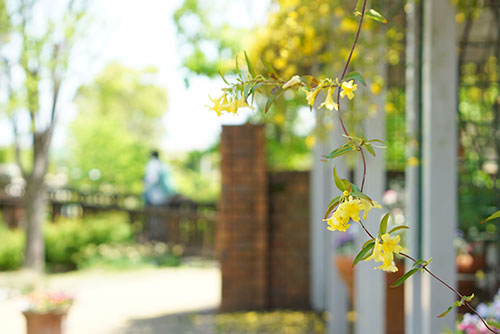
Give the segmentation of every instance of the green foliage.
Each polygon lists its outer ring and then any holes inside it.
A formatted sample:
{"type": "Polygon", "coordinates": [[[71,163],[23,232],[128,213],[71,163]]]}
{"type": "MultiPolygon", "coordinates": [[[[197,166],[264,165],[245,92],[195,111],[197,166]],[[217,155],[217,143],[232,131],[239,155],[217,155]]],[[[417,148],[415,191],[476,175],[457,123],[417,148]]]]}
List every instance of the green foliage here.
{"type": "Polygon", "coordinates": [[[99,267],[109,269],[124,269],[155,266],[180,266],[180,257],[176,252],[176,248],[181,246],[174,246],[172,249],[167,245],[163,243],[149,243],[145,244],[125,243],[119,243],[117,244],[103,244],[99,245],[91,244],[83,248],[75,258],[78,269],[93,268],[99,267]]]}
{"type": "Polygon", "coordinates": [[[22,265],[24,258],[24,249],[25,239],[23,231],[18,229],[14,230],[9,229],[2,223],[0,223],[0,271],[10,270],[14,270],[18,269],[22,265]]]}
{"type": "Polygon", "coordinates": [[[421,269],[419,268],[413,268],[400,277],[391,287],[394,288],[399,286],[404,283],[407,279],[416,273],[421,269]]]}
{"type": "Polygon", "coordinates": [[[352,265],[355,266],[358,262],[367,258],[371,255],[370,251],[372,251],[375,245],[375,241],[373,240],[369,240],[362,248],[355,258],[352,265]]]}
{"type": "Polygon", "coordinates": [[[175,182],[175,188],[176,192],[195,201],[208,202],[215,202],[220,192],[220,154],[218,150],[218,146],[216,146],[204,151],[193,151],[170,157],[168,162],[171,168],[175,182]]]}
{"type": "Polygon", "coordinates": [[[70,169],[71,183],[81,187],[98,187],[104,185],[110,185],[117,191],[136,193],[140,193],[142,189],[142,179],[150,151],[158,142],[160,135],[161,117],[166,110],[167,102],[166,91],[154,83],[156,69],[133,70],[116,63],[112,63],[107,66],[102,73],[90,84],[79,89],[76,99],[79,114],[72,125],[73,134],[68,162],[70,169]],[[89,176],[92,170],[97,170],[93,178],[89,176]]]}
{"type": "Polygon", "coordinates": [[[325,333],[325,323],[318,314],[311,312],[289,311],[274,311],[272,312],[244,312],[226,313],[216,314],[215,321],[216,330],[218,333],[247,334],[277,334],[281,333],[294,334],[304,334],[302,333],[316,334],[325,333]]]}
{"type": "Polygon", "coordinates": [[[182,4],[174,13],[174,20],[178,33],[182,43],[189,46],[187,53],[185,54],[183,64],[189,71],[198,75],[205,75],[211,77],[216,76],[219,70],[225,72],[232,66],[228,60],[231,60],[236,53],[243,48],[242,42],[247,31],[244,29],[232,27],[224,20],[227,9],[231,4],[226,1],[213,1],[209,3],[197,0],[185,0],[182,4]],[[215,51],[214,56],[209,56],[207,52],[207,45],[210,45],[209,49],[215,51]]]}
{"type": "Polygon", "coordinates": [[[76,268],[76,257],[82,250],[89,245],[111,244],[118,243],[129,242],[133,240],[133,228],[129,222],[127,214],[121,213],[110,214],[94,216],[90,216],[83,219],[61,220],[54,223],[49,223],[45,225],[44,233],[46,245],[45,255],[48,266],[57,269],[72,269],[76,268]]]}
{"type": "Polygon", "coordinates": [[[438,316],[436,317],[440,318],[445,317],[453,308],[462,306],[467,303],[469,302],[475,297],[473,293],[472,295],[468,296],[464,296],[458,301],[454,302],[454,304],[450,306],[447,310],[438,316]]]}

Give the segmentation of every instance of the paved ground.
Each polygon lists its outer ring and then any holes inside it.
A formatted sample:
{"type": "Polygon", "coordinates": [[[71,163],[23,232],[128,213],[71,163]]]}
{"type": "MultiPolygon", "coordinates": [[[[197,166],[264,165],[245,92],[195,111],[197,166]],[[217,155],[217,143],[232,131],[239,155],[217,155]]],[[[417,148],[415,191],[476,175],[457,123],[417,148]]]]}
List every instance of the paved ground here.
{"type": "MultiPolygon", "coordinates": [[[[126,272],[92,272],[55,275],[43,284],[48,286],[73,292],[77,298],[67,318],[67,334],[164,334],[213,334],[213,315],[220,301],[220,290],[221,282],[219,269],[213,266],[206,268],[183,268],[148,269],[126,272]],[[192,316],[201,312],[202,316],[192,316]]],[[[25,321],[21,313],[23,298],[10,295],[9,299],[0,291],[0,334],[25,334],[25,321]]],[[[10,287],[24,288],[29,279],[22,275],[2,274],[0,278],[0,288],[10,287]]]]}

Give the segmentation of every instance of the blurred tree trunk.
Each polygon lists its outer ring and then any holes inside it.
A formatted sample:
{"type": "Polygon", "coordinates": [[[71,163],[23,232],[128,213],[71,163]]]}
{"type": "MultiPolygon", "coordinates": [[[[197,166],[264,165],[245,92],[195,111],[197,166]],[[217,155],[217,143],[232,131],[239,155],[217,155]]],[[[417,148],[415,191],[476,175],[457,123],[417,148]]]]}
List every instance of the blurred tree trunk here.
{"type": "Polygon", "coordinates": [[[13,129],[16,161],[26,182],[25,196],[26,222],[26,248],[24,267],[38,271],[43,271],[45,264],[45,254],[43,232],[46,205],[44,180],[49,166],[49,150],[57,120],[59,95],[62,83],[67,76],[68,66],[73,46],[81,35],[82,23],[88,5],[86,0],[67,0],[57,4],[65,7],[59,16],[49,17],[42,11],[51,1],[35,0],[26,0],[15,2],[9,9],[5,4],[5,0],[0,0],[0,36],[5,42],[0,48],[1,71],[3,88],[8,93],[8,102],[5,109],[13,129]],[[21,154],[31,150],[31,161],[23,160],[21,154]],[[23,147],[20,142],[26,142],[29,138],[30,145],[23,147]],[[14,49],[20,52],[8,52],[14,49]],[[13,70],[19,74],[12,75],[13,70]]]}
{"type": "Polygon", "coordinates": [[[44,256],[45,251],[43,235],[43,223],[45,215],[46,203],[46,199],[44,196],[44,178],[47,172],[49,160],[49,149],[53,131],[47,130],[40,133],[34,133],[33,138],[33,171],[27,178],[27,182],[25,198],[27,224],[26,227],[26,246],[24,267],[38,271],[43,271],[45,265],[44,256]]]}

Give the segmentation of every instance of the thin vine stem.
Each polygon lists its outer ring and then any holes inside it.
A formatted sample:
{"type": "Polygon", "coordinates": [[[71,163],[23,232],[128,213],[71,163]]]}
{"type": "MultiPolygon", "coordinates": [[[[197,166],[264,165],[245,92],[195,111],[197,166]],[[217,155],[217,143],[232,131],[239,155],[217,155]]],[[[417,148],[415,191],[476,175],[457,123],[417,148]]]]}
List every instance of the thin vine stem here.
{"type": "MultiPolygon", "coordinates": [[[[357,30],[352,46],[345,64],[339,81],[342,82],[343,78],[344,78],[352,58],[352,56],[357,45],[361,30],[365,14],[366,8],[367,0],[364,0],[362,6],[360,17],[360,21],[357,30]]],[[[344,123],[341,113],[340,102],[340,98],[341,86],[339,86],[337,92],[337,97],[338,115],[340,124],[345,135],[351,142],[353,141],[344,123]]],[[[359,146],[359,150],[361,154],[363,162],[363,174],[361,186],[361,191],[363,193],[366,176],[366,163],[363,148],[359,146]]]]}
{"type": "MultiPolygon", "coordinates": [[[[425,271],[432,277],[449,289],[454,293],[461,299],[463,298],[463,295],[454,288],[445,282],[427,268],[427,264],[420,267],[425,271]]],[[[476,315],[477,315],[486,328],[493,333],[498,334],[499,332],[491,328],[487,323],[482,316],[480,316],[474,308],[466,301],[464,301],[464,305],[476,315]]],[[[361,219],[359,222],[362,228],[369,237],[373,240],[375,240],[375,238],[368,230],[361,219]]],[[[418,261],[406,253],[401,252],[398,254],[416,263],[418,261]]]]}
{"type": "MultiPolygon", "coordinates": [[[[348,68],[358,41],[365,13],[367,0],[364,0],[362,6],[360,20],[354,41],[344,67],[340,79],[341,83],[348,69],[348,68]]],[[[464,296],[455,289],[441,279],[429,270],[425,264],[421,268],[439,282],[456,294],[461,300],[464,296]]],[[[341,86],[339,86],[337,92],[338,117],[343,131],[347,138],[351,141],[353,141],[346,128],[343,120],[340,108],[340,92],[341,86]]],[[[367,170],[365,155],[362,147],[359,147],[359,151],[362,157],[363,171],[361,187],[361,192],[363,192],[366,176],[366,168],[367,170]]],[[[477,315],[487,329],[493,333],[498,334],[498,332],[490,327],[487,323],[467,301],[463,303],[476,315],[477,315]]],[[[366,228],[360,219],[360,225],[368,236],[373,240],[375,240],[374,236],[366,228]]],[[[404,253],[399,253],[415,263],[416,261],[414,258],[404,253]]]]}

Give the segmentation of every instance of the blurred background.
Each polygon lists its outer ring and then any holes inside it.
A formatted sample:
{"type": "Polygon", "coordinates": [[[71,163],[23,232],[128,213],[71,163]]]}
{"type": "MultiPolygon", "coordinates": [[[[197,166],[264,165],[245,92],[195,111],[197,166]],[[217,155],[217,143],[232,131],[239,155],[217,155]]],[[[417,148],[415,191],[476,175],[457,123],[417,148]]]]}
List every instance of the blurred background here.
{"type": "MultiPolygon", "coordinates": [[[[310,170],[321,161],[316,149],[337,126],[333,113],[327,111],[320,115],[310,111],[303,92],[285,94],[264,114],[265,98],[255,99],[256,110],[242,110],[236,115],[218,116],[205,108],[224,86],[219,71],[232,81],[236,76],[235,58],[242,64],[244,49],[258,72],[272,70],[286,81],[296,73],[335,78],[341,72],[359,21],[352,13],[356,4],[348,0],[142,0],[0,0],[0,334],[42,333],[34,314],[59,315],[52,333],[326,333],[327,308],[311,303],[311,224],[321,224],[312,219],[310,170]]],[[[459,145],[458,218],[455,242],[458,288],[465,294],[476,293],[484,304],[493,301],[498,288],[500,230],[495,222],[478,223],[499,208],[499,95],[500,15],[498,2],[455,0],[459,49],[458,112],[459,145]]],[[[383,197],[377,199],[392,216],[391,225],[407,225],[405,205],[405,168],[419,165],[419,157],[407,153],[407,147],[420,140],[406,131],[406,65],[408,0],[373,1],[373,5],[390,20],[387,25],[367,20],[353,59],[353,69],[364,74],[368,86],[357,101],[345,105],[347,125],[359,134],[363,119],[385,114],[385,181],[383,197]]],[[[347,270],[337,261],[345,289],[353,290],[351,260],[356,253],[355,232],[341,236],[331,247],[334,253],[349,260],[347,270]]],[[[396,322],[386,333],[404,333],[403,288],[393,293],[396,322]]],[[[356,321],[351,290],[344,316],[350,331],[356,321]]],[[[357,158],[348,156],[343,163],[351,178],[355,177],[357,158]]]]}

